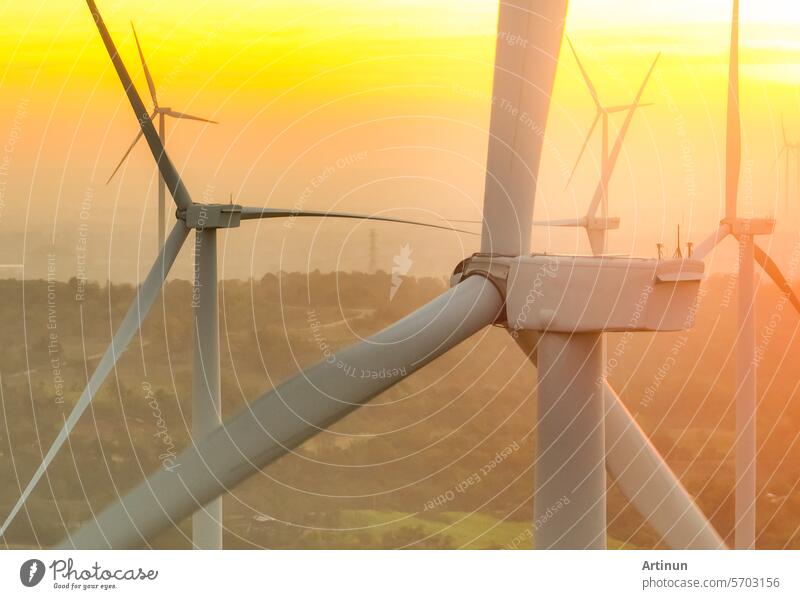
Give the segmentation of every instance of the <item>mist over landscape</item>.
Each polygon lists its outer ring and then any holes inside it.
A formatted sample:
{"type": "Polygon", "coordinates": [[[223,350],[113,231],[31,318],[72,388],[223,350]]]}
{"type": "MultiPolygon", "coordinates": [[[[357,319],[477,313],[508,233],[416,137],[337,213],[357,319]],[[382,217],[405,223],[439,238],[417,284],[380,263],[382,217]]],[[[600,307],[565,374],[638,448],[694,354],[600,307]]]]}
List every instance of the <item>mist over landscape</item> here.
{"type": "MultiPolygon", "coordinates": [[[[225,547],[318,548],[530,548],[535,531],[532,518],[532,484],[534,473],[536,371],[502,328],[488,328],[228,493],[224,501],[225,547]]],[[[181,468],[174,458],[189,441],[192,350],[191,284],[178,280],[170,282],[137,338],[105,385],[4,539],[10,547],[49,546],[159,467],[181,468]]],[[[608,336],[608,376],[630,410],[721,534],[730,540],[733,522],[733,356],[735,279],[715,275],[704,283],[695,328],[689,332],[608,336]]],[[[390,300],[393,283],[390,273],[311,273],[270,274],[256,280],[227,280],[220,286],[223,416],[227,418],[299,370],[380,329],[438,295],[446,287],[442,279],[405,277],[390,300]]],[[[4,419],[0,441],[0,477],[11,482],[0,491],[0,511],[8,511],[62,424],[133,295],[131,286],[88,284],[82,302],[75,299],[78,282],[16,281],[0,280],[0,349],[4,419]]],[[[800,416],[800,396],[796,380],[798,319],[774,286],[765,281],[758,294],[759,413],[758,544],[765,548],[800,548],[800,473],[793,466],[800,457],[795,424],[800,416]]],[[[661,546],[658,537],[610,481],[608,505],[610,547],[644,548],[661,546]]],[[[190,547],[190,527],[187,521],[152,542],[157,547],[190,547]]]]}

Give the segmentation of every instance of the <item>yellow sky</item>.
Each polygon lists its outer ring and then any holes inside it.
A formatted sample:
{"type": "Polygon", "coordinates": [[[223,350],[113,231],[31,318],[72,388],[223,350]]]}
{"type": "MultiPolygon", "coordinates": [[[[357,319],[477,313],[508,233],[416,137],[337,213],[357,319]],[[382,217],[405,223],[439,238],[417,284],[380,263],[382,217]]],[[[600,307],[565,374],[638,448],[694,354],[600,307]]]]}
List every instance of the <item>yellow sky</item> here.
{"type": "MultiPolygon", "coordinates": [[[[333,175],[306,200],[306,207],[357,210],[392,209],[398,216],[478,218],[480,210],[497,3],[487,0],[273,1],[98,0],[99,6],[142,95],[147,94],[128,21],[134,20],[164,105],[219,120],[221,125],[170,124],[168,148],[197,198],[223,200],[231,192],[253,204],[292,205],[319,173],[341,158],[365,152],[367,157],[333,175]]],[[[72,245],[83,199],[92,197],[97,269],[105,266],[113,239],[124,249],[135,242],[141,263],[149,262],[154,183],[152,159],[139,147],[116,182],[106,188],[105,179],[135,132],[135,122],[82,0],[10,0],[0,4],[0,19],[9,24],[0,34],[0,141],[19,128],[0,212],[0,249],[20,257],[55,244],[72,245]]],[[[610,104],[629,101],[655,52],[664,53],[645,98],[655,104],[637,115],[612,183],[611,210],[623,217],[623,228],[612,238],[611,250],[649,253],[656,237],[669,242],[677,222],[701,234],[720,217],[725,84],[730,4],[728,0],[572,0],[566,29],[582,54],[602,96],[610,104]]],[[[773,168],[783,114],[791,136],[799,138],[800,4],[788,1],[742,1],[742,78],[746,167],[754,197],[742,198],[754,212],[785,216],[786,229],[800,214],[800,192],[792,188],[794,207],[783,207],[782,170],[773,168]]],[[[571,188],[564,190],[566,175],[594,113],[571,55],[563,52],[553,103],[536,216],[570,216],[581,213],[597,178],[598,147],[594,143],[571,188]]],[[[337,246],[344,235],[352,245],[338,261],[359,268],[367,228],[304,226],[301,231],[337,246]]],[[[537,250],[587,251],[580,235],[536,231],[537,250]]],[[[253,256],[266,252],[267,239],[284,229],[266,223],[236,238],[253,256]]],[[[448,239],[432,269],[441,271],[475,247],[471,238],[448,239]]],[[[387,248],[415,234],[386,230],[387,248]]],[[[309,241],[293,231],[299,249],[309,241]]],[[[423,235],[420,246],[433,242],[423,235]]]]}

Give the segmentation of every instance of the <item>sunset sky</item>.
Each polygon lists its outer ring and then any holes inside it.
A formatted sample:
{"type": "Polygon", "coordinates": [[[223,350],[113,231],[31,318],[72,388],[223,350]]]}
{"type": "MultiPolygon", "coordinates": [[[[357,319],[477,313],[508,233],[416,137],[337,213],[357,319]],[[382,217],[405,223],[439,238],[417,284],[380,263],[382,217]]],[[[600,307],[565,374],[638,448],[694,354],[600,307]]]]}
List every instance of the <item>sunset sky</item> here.
{"type": "MultiPolygon", "coordinates": [[[[129,23],[134,20],[163,105],[220,121],[220,126],[170,122],[167,147],[197,201],[227,201],[230,192],[243,204],[293,207],[302,195],[304,208],[374,212],[435,222],[440,218],[480,219],[497,5],[489,0],[272,1],[98,0],[98,4],[143,97],[149,102],[129,23]],[[311,183],[332,164],[334,172],[318,185],[311,183]]],[[[24,277],[45,276],[47,253],[59,249],[59,279],[73,276],[76,260],[67,258],[83,221],[90,226],[88,260],[94,277],[130,280],[151,262],[155,247],[155,169],[144,144],[135,150],[124,171],[106,188],[105,180],[135,134],[135,122],[83,0],[9,0],[1,3],[0,64],[0,141],[15,140],[0,179],[0,263],[25,262],[24,277]]],[[[572,0],[566,28],[607,104],[629,103],[656,52],[663,54],[644,99],[654,104],[641,110],[631,128],[610,189],[611,213],[622,217],[622,228],[610,237],[610,251],[652,256],[656,240],[674,250],[674,229],[681,222],[692,241],[700,241],[721,217],[725,100],[730,4],[728,0],[572,0]]],[[[781,144],[781,117],[791,140],[800,140],[800,4],[786,0],[744,1],[741,10],[743,132],[745,140],[741,212],[778,217],[777,253],[797,240],[800,194],[792,174],[790,207],[784,205],[783,169],[773,164],[781,144]]],[[[276,223],[250,224],[226,237],[225,276],[244,277],[278,269],[365,269],[370,225],[301,223],[289,228],[276,223]]],[[[570,52],[562,50],[535,213],[538,218],[582,215],[597,179],[599,140],[595,139],[570,188],[564,189],[567,175],[595,112],[570,52]]],[[[478,238],[418,231],[375,225],[380,244],[379,267],[388,271],[399,248],[409,242],[420,258],[409,274],[445,274],[459,259],[477,250],[478,238]]],[[[588,245],[580,232],[554,232],[536,228],[533,250],[588,252],[588,245]]],[[[189,277],[187,253],[177,274],[189,277]]],[[[9,269],[0,276],[21,276],[22,270],[9,269]]]]}

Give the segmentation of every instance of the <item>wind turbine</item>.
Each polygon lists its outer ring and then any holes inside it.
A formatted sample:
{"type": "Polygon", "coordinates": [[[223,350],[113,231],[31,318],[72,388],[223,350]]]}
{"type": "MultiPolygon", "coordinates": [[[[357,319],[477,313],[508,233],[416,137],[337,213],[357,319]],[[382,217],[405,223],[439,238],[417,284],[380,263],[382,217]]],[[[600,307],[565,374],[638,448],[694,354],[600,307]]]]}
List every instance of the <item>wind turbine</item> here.
{"type": "Polygon", "coordinates": [[[601,125],[601,172],[600,179],[586,215],[577,219],[558,219],[546,221],[534,221],[534,225],[564,227],[582,227],[586,232],[594,255],[600,255],[606,252],[607,235],[606,231],[619,228],[620,221],[619,217],[608,217],[608,187],[626,134],[637,108],[652,105],[640,103],[643,92],[660,57],[660,53],[656,55],[638,90],[633,103],[626,105],[606,106],[601,103],[598,94],[571,41],[567,40],[595,105],[596,113],[567,182],[569,186],[599,121],[601,125]],[[626,116],[615,140],[613,148],[609,154],[609,114],[626,111],[626,116]],[[598,207],[601,211],[601,216],[597,217],[598,207]]]}
{"type": "MultiPolygon", "coordinates": [[[[93,0],[86,1],[141,128],[138,138],[144,137],[177,207],[176,221],[159,254],[87,385],[40,465],[0,529],[0,537],[5,532],[42,476],[104,380],[125,350],[152,306],[190,230],[196,230],[195,255],[195,284],[191,301],[195,310],[195,333],[192,396],[192,438],[198,441],[221,425],[221,417],[217,255],[217,230],[238,228],[243,220],[302,217],[352,219],[411,225],[470,234],[474,233],[444,226],[401,219],[336,212],[250,207],[233,204],[205,204],[195,203],[170,159],[105,25],[93,0]]],[[[213,549],[222,547],[222,527],[221,500],[212,499],[193,515],[193,540],[195,547],[213,549]]]]}
{"type": "Polygon", "coordinates": [[[726,134],[725,196],[725,215],[717,231],[696,247],[695,256],[701,259],[730,234],[739,244],[737,314],[735,407],[736,415],[735,459],[736,465],[735,500],[735,548],[740,549],[754,549],[756,536],[756,461],[757,451],[756,428],[757,388],[756,390],[754,264],[758,263],[793,304],[796,310],[800,311],[800,302],[778,266],[754,240],[755,235],[767,235],[773,233],[775,220],[767,218],[750,218],[738,216],[737,211],[741,156],[741,130],[738,51],[739,43],[739,0],[733,0],[733,6],[729,58],[726,134]]]}
{"type": "MultiPolygon", "coordinates": [[[[719,548],[725,546],[720,537],[694,504],[692,499],[639,427],[612,387],[606,381],[604,387],[605,403],[606,465],[609,472],[638,510],[662,534],[669,545],[675,548],[719,548]]],[[[651,75],[660,57],[660,52],[656,55],[643,80],[632,103],[623,107],[627,111],[610,153],[607,152],[608,111],[599,103],[595,89],[574,48],[570,42],[572,51],[593,97],[598,112],[581,149],[570,177],[570,181],[590,139],[599,118],[604,126],[601,175],[585,217],[577,219],[561,219],[546,221],[534,221],[533,225],[581,227],[586,231],[594,256],[600,256],[605,252],[607,230],[619,228],[619,217],[597,218],[597,211],[607,194],[608,186],[625,138],[637,108],[648,105],[641,103],[641,98],[651,75]]],[[[659,248],[659,261],[664,256],[659,248]]],[[[536,355],[527,349],[530,355],[536,355]]]]}
{"type": "Polygon", "coordinates": [[[796,142],[789,142],[786,132],[784,120],[782,119],[781,123],[782,137],[782,145],[777,158],[784,156],[784,185],[785,207],[789,209],[790,181],[791,155],[794,153],[796,157],[796,174],[798,182],[798,190],[800,190],[800,143],[796,142]]]}
{"type": "MultiPolygon", "coordinates": [[[[212,124],[218,124],[217,121],[207,119],[176,111],[169,107],[159,106],[155,84],[146,61],[133,23],[130,23],[134,36],[147,84],[153,104],[153,111],[145,117],[152,121],[158,115],[158,133],[162,146],[166,146],[166,117],[197,121],[212,124]]],[[[158,250],[160,251],[165,241],[165,226],[166,184],[163,177],[159,172],[158,187],[158,250]]],[[[107,180],[106,185],[110,183],[142,136],[144,132],[140,129],[136,136],[107,180]]]]}
{"type": "MultiPolygon", "coordinates": [[[[486,326],[504,324],[530,360],[537,361],[540,376],[535,512],[544,512],[553,493],[570,493],[570,504],[536,533],[536,547],[603,547],[605,543],[605,463],[619,486],[670,547],[719,548],[723,543],[603,378],[599,334],[610,327],[624,330],[633,298],[639,296],[642,284],[656,286],[653,302],[635,331],[680,327],[693,301],[703,266],[696,261],[660,261],[643,259],[529,256],[532,213],[542,145],[541,128],[546,122],[566,8],[566,0],[507,0],[500,4],[486,182],[481,250],[456,267],[454,287],[418,310],[366,340],[337,352],[337,361],[365,371],[402,372],[394,377],[353,377],[325,359],[268,392],[181,453],[179,470],[160,470],[61,542],[61,547],[134,547],[208,504],[239,483],[486,326]],[[551,260],[562,269],[538,304],[528,306],[524,300],[536,290],[534,272],[551,260]],[[531,319],[519,317],[527,306],[534,315],[531,319]],[[525,39],[525,44],[506,44],[507,39],[525,39]],[[606,292],[618,287],[625,297],[606,292]],[[587,297],[591,310],[583,317],[587,297]]],[[[133,335],[143,308],[148,308],[188,229],[197,221],[188,215],[196,210],[217,208],[193,204],[148,120],[140,123],[179,208],[181,217],[101,365],[90,380],[89,400],[133,335]]],[[[86,0],[123,83],[129,80],[93,0],[86,0]]],[[[137,115],[144,110],[131,85],[124,85],[137,115]]],[[[263,217],[263,210],[241,209],[241,216],[263,217]]],[[[73,412],[59,438],[67,436],[77,417],[73,412]]]]}

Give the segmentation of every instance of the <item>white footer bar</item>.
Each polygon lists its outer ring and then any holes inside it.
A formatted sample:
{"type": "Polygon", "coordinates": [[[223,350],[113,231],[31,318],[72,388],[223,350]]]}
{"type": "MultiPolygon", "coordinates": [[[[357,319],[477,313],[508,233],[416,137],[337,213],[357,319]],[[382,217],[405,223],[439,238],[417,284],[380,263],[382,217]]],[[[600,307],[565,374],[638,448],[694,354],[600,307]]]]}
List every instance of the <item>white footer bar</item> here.
{"type": "Polygon", "coordinates": [[[0,597],[92,596],[97,597],[178,597],[193,592],[230,599],[256,596],[291,597],[414,599],[437,597],[579,597],[584,596],[643,597],[800,597],[797,551],[720,552],[654,551],[546,552],[520,551],[231,551],[218,552],[186,551],[103,551],[57,552],[41,550],[0,551],[0,597]]]}

